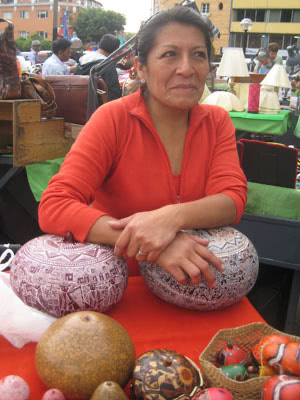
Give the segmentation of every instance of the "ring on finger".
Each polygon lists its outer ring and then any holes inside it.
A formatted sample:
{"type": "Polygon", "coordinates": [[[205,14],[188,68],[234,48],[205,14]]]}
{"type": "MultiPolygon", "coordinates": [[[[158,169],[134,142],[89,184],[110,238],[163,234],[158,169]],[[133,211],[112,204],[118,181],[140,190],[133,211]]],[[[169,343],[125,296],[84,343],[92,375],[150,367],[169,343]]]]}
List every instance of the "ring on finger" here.
{"type": "Polygon", "coordinates": [[[139,249],[137,253],[138,255],[147,256],[147,253],[146,253],[139,249]]]}

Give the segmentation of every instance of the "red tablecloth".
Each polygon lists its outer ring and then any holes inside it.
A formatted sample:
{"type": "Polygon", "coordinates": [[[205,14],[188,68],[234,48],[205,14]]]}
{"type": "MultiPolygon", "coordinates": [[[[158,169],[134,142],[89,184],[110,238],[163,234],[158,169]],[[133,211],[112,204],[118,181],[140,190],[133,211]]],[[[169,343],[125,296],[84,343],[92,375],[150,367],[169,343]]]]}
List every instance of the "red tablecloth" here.
{"type": "MultiPolygon", "coordinates": [[[[108,314],[122,324],[130,334],[134,342],[137,356],[148,350],[159,348],[166,348],[174,350],[191,358],[199,365],[198,359],[200,354],[218,330],[235,327],[249,323],[263,321],[261,317],[245,297],[239,303],[223,310],[211,312],[202,312],[183,309],[168,304],[151,294],[141,277],[131,277],[124,296],[119,304],[114,307],[108,314]]],[[[4,337],[0,335],[0,378],[12,374],[19,375],[29,384],[31,393],[30,400],[41,400],[42,395],[47,389],[40,380],[35,369],[34,359],[36,343],[29,343],[20,350],[11,345],[4,337]]]]}

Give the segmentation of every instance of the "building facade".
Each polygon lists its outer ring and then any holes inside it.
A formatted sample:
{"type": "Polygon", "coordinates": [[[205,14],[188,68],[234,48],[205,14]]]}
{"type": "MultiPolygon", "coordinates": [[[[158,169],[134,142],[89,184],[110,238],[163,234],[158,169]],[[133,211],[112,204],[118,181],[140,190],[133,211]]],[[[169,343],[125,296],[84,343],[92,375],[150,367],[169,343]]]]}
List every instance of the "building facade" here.
{"type": "Polygon", "coordinates": [[[235,47],[242,47],[243,37],[245,33],[241,27],[240,22],[243,18],[250,18],[253,23],[252,29],[247,33],[247,49],[256,49],[261,47],[265,47],[270,43],[276,42],[282,50],[294,44],[299,45],[300,33],[300,0],[287,0],[284,4],[279,0],[232,0],[232,7],[230,31],[230,38],[229,45],[235,47]]]}
{"type": "Polygon", "coordinates": [[[68,1],[48,0],[0,0],[0,16],[5,19],[10,20],[14,25],[14,31],[15,39],[20,37],[27,38],[32,35],[38,34],[43,38],[49,40],[53,40],[53,31],[55,24],[59,29],[63,24],[63,17],[65,10],[67,13],[69,26],[75,20],[80,10],[90,8],[99,8],[103,5],[97,0],[72,0],[68,1]],[[54,12],[57,6],[57,24],[54,23],[55,19],[54,12]]]}
{"type": "MultiPolygon", "coordinates": [[[[216,55],[221,55],[223,47],[243,47],[245,36],[247,33],[247,49],[253,49],[254,53],[259,47],[266,47],[268,43],[274,42],[278,43],[280,49],[286,49],[289,45],[300,43],[300,0],[287,0],[284,9],[281,0],[196,0],[195,2],[202,15],[206,15],[210,19],[213,24],[219,28],[221,34],[220,39],[215,39],[213,43],[216,55]],[[251,31],[245,33],[240,25],[240,21],[245,18],[250,18],[253,23],[251,31]]],[[[177,3],[181,3],[181,1],[175,0],[153,0],[153,4],[152,8],[156,11],[173,7],[177,3]]]]}

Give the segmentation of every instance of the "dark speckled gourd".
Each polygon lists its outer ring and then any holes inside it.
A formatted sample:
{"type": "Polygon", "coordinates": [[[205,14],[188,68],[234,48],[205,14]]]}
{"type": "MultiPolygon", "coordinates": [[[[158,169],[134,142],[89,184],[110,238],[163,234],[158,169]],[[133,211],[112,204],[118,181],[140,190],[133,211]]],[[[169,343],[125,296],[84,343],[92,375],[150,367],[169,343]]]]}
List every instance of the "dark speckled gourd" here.
{"type": "Polygon", "coordinates": [[[46,330],[38,342],[35,358],[37,372],[44,384],[50,388],[54,387],[61,390],[67,399],[78,400],[89,400],[96,389],[102,382],[113,381],[124,387],[130,379],[135,364],[135,349],[131,338],[126,330],[116,321],[110,317],[100,313],[88,311],[73,313],[58,319],[46,330]]]}
{"type": "Polygon", "coordinates": [[[128,400],[128,398],[125,394],[121,387],[115,382],[109,381],[107,381],[100,384],[95,391],[91,399],[89,400],[128,400]]]}

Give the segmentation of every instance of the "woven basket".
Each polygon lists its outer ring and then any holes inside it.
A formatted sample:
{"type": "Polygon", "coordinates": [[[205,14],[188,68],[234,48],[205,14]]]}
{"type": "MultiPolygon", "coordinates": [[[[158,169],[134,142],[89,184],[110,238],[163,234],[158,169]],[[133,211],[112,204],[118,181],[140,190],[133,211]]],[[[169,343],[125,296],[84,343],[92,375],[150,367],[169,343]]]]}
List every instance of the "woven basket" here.
{"type": "Polygon", "coordinates": [[[216,360],[216,355],[228,342],[230,340],[247,353],[250,353],[252,346],[265,336],[272,334],[277,334],[290,337],[295,342],[300,343],[300,337],[290,335],[275,329],[264,323],[258,322],[242,326],[237,328],[220,330],[213,338],[209,344],[200,355],[199,359],[203,374],[205,385],[209,387],[221,387],[226,389],[231,392],[235,400],[261,400],[261,389],[264,383],[269,377],[255,377],[242,382],[238,382],[223,375],[219,369],[214,364],[216,360]]]}

